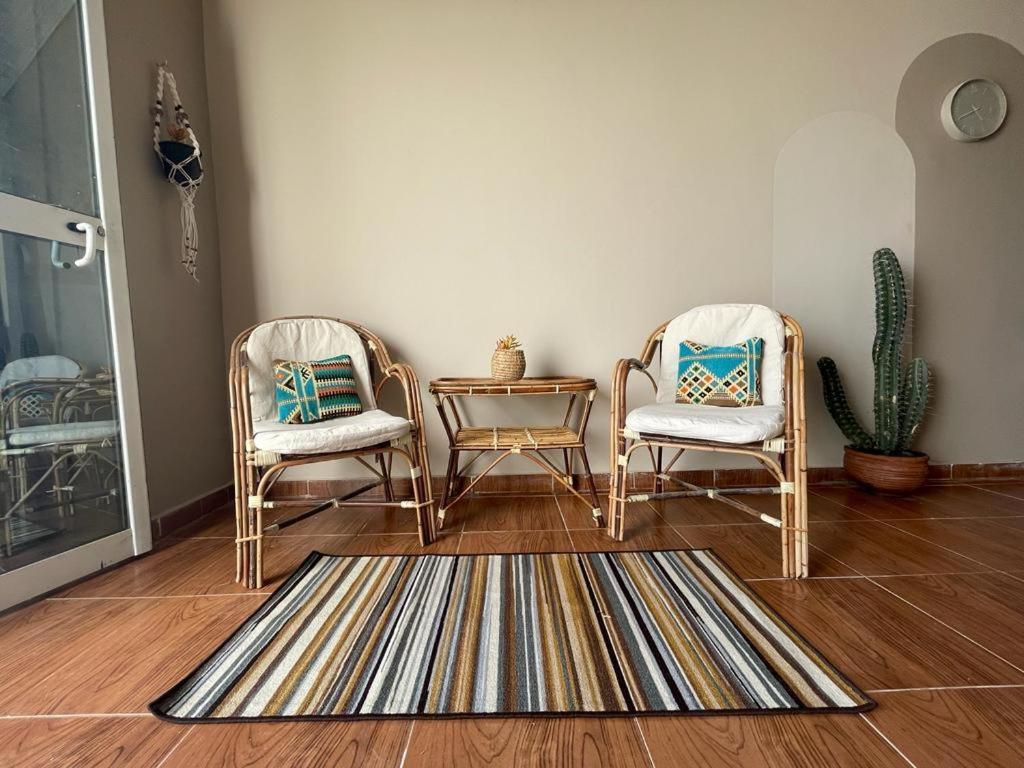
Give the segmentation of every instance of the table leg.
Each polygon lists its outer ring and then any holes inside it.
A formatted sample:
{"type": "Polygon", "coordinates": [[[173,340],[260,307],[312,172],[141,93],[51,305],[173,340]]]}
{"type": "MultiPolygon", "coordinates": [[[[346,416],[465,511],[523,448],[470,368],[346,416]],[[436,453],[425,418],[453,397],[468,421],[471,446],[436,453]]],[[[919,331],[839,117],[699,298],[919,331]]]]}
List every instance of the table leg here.
{"type": "Polygon", "coordinates": [[[600,528],[605,526],[605,519],[602,513],[595,482],[593,477],[585,447],[582,447],[578,449],[580,455],[589,489],[594,512],[593,511],[595,525],[600,528]]]}
{"type": "Polygon", "coordinates": [[[450,450],[448,464],[437,515],[437,527],[439,531],[444,527],[444,519],[447,512],[447,508],[458,465],[458,460],[459,452],[454,450],[450,450]]]}

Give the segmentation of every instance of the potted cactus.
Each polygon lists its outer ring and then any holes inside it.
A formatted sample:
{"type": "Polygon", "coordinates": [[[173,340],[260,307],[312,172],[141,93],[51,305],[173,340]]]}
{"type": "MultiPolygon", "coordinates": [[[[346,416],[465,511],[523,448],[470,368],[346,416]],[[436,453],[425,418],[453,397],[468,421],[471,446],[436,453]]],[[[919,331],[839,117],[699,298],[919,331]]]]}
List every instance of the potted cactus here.
{"type": "Polygon", "coordinates": [[[817,363],[822,379],[825,404],[832,417],[850,443],[844,450],[844,469],[857,481],[877,491],[897,493],[908,493],[920,487],[927,478],[928,455],[910,449],[925,413],[930,394],[930,373],[927,361],[914,357],[904,371],[902,363],[903,336],[907,317],[907,292],[901,267],[892,250],[883,247],[873,255],[876,327],[872,351],[874,370],[874,435],[868,433],[861,425],[849,406],[836,364],[830,357],[822,357],[817,363]]]}

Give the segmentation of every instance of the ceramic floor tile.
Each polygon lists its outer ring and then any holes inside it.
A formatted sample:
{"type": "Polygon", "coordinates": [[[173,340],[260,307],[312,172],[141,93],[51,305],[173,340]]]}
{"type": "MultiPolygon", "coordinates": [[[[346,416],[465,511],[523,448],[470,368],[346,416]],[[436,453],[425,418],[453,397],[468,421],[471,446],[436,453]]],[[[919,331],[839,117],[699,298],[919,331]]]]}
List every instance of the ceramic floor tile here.
{"type": "Polygon", "coordinates": [[[982,517],[1024,514],[1024,500],[1017,499],[964,485],[930,485],[909,496],[891,496],[874,494],[851,486],[831,486],[814,488],[813,493],[846,506],[873,519],[912,519],[958,517],[982,517]]]}
{"type": "MultiPolygon", "coordinates": [[[[676,529],[693,548],[711,548],[743,578],[748,579],[778,578],[782,576],[781,563],[781,536],[779,530],[765,523],[757,523],[746,525],[702,526],[680,526],[676,529]]],[[[855,575],[853,570],[823,552],[812,547],[809,552],[809,575],[813,577],[846,576],[855,575]]]]}
{"type": "Polygon", "coordinates": [[[191,730],[161,768],[241,768],[278,768],[284,766],[291,768],[393,768],[400,765],[411,726],[410,721],[386,721],[338,722],[302,722],[201,725],[191,730]]]}
{"type": "Polygon", "coordinates": [[[148,703],[183,678],[260,606],[266,595],[252,594],[243,596],[136,599],[71,599],[43,601],[0,620],[0,706],[0,715],[92,713],[143,713],[148,703]]]}
{"type": "Polygon", "coordinates": [[[638,718],[639,724],[656,766],[698,766],[708,768],[908,768],[906,763],[860,716],[848,715],[806,715],[700,718],[694,717],[638,718]]]}
{"type": "Polygon", "coordinates": [[[172,751],[189,727],[163,723],[149,716],[141,717],[82,717],[0,720],[0,764],[6,768],[37,768],[41,766],[101,766],[112,768],[159,765],[172,751]]]}
{"type": "Polygon", "coordinates": [[[472,498],[453,507],[446,517],[446,528],[461,521],[465,532],[496,531],[565,530],[565,525],[560,508],[553,495],[540,496],[498,497],[472,498]]]}
{"type": "Polygon", "coordinates": [[[903,692],[877,695],[879,707],[867,715],[917,767],[944,766],[966,768],[1005,768],[1024,765],[1024,689],[984,689],[976,690],[903,692]]]}
{"type": "Polygon", "coordinates": [[[639,768],[649,766],[645,747],[631,718],[554,718],[464,719],[417,721],[409,745],[405,765],[427,768],[456,766],[498,768],[505,766],[585,766],[589,768],[639,768]]]}
{"type": "Polygon", "coordinates": [[[1024,601],[1024,582],[1009,575],[995,572],[949,576],[890,577],[877,579],[878,584],[891,591],[938,619],[953,627],[1013,664],[1024,669],[1024,601]]]}
{"type": "Polygon", "coordinates": [[[945,547],[977,562],[992,568],[1004,570],[1019,570],[1024,568],[1024,530],[1000,524],[995,519],[972,519],[968,520],[935,520],[897,521],[892,524],[899,529],[939,546],[945,547]]]}
{"type": "Polygon", "coordinates": [[[604,529],[596,530],[571,530],[570,534],[573,544],[578,551],[626,551],[672,549],[683,549],[688,548],[686,541],[672,527],[658,527],[631,531],[627,529],[625,540],[621,542],[611,539],[604,529]]]}
{"type": "Polygon", "coordinates": [[[919,687],[1024,683],[1024,674],[880,587],[865,579],[820,579],[805,581],[780,580],[753,583],[752,587],[829,660],[863,690],[919,687]]]}
{"type": "Polygon", "coordinates": [[[810,541],[812,545],[864,575],[878,575],[973,572],[988,569],[984,566],[949,551],[935,542],[923,540],[885,523],[871,521],[852,523],[811,523],[810,528],[810,541]]]}
{"type": "Polygon", "coordinates": [[[523,532],[507,531],[485,532],[469,532],[462,534],[458,550],[458,554],[488,554],[546,552],[573,552],[573,544],[568,533],[563,531],[531,531],[523,532]]]}

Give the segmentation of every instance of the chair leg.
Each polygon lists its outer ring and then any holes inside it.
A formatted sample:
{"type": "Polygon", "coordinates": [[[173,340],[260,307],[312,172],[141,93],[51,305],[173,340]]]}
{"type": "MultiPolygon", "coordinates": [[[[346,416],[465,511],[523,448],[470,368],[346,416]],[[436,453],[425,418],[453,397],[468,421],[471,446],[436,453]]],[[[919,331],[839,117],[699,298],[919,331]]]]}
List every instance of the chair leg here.
{"type": "Polygon", "coordinates": [[[233,468],[235,517],[236,527],[236,570],[235,583],[242,583],[244,576],[243,542],[241,540],[245,535],[244,515],[245,509],[242,502],[243,492],[242,477],[239,466],[239,452],[236,448],[233,453],[234,464],[233,468]]]}
{"type": "Polygon", "coordinates": [[[780,542],[782,565],[781,572],[783,578],[794,578],[796,573],[794,559],[796,531],[794,529],[795,521],[794,510],[795,494],[783,492],[780,496],[780,514],[781,526],[780,530],[781,538],[780,542]]]}
{"type": "Polygon", "coordinates": [[[246,534],[248,550],[248,572],[246,582],[246,586],[251,589],[261,589],[263,585],[262,528],[262,504],[258,497],[259,476],[255,469],[247,467],[246,478],[246,492],[243,500],[246,510],[246,534]]]}
{"type": "Polygon", "coordinates": [[[427,504],[429,493],[425,485],[430,481],[425,476],[418,458],[415,446],[411,446],[409,454],[404,454],[409,462],[414,500],[417,517],[417,523],[420,546],[427,546],[433,542],[433,535],[434,529],[432,504],[427,504]]]}
{"type": "Polygon", "coordinates": [[[806,479],[806,470],[798,467],[796,485],[794,497],[794,525],[798,530],[794,531],[794,577],[799,578],[807,578],[809,574],[809,538],[807,484],[806,479]]]}
{"type": "Polygon", "coordinates": [[[617,541],[624,541],[625,521],[625,512],[626,504],[624,500],[626,493],[626,487],[628,476],[628,457],[624,465],[620,465],[616,457],[615,464],[612,469],[612,476],[613,480],[610,495],[609,508],[610,506],[609,535],[617,541]]]}
{"type": "Polygon", "coordinates": [[[616,498],[619,494],[618,483],[618,468],[614,463],[609,470],[609,494],[607,524],[606,532],[609,537],[615,538],[615,532],[617,524],[618,506],[616,498]]]}

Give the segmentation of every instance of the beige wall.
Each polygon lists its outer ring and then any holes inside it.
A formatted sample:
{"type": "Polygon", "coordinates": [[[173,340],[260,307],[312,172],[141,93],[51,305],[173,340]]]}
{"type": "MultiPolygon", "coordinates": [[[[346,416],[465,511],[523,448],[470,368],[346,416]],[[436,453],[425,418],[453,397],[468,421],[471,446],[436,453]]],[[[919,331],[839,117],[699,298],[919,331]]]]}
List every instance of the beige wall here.
{"type": "Polygon", "coordinates": [[[1024,197],[1024,55],[1011,45],[986,35],[968,34],[941,41],[923,52],[909,68],[900,91],[895,123],[917,161],[917,269],[916,294],[919,324],[914,351],[931,360],[938,373],[933,419],[922,439],[922,449],[956,462],[1024,461],[1024,408],[1019,401],[1024,372],[1024,217],[1020,216],[1024,197]],[[954,86],[973,76],[988,76],[1003,85],[1010,107],[1002,130],[986,141],[967,144],[951,141],[936,120],[924,119],[954,86]],[[955,420],[945,416],[958,411],[963,415],[955,420]]]}
{"type": "Polygon", "coordinates": [[[207,175],[198,194],[197,214],[200,236],[200,284],[196,284],[179,265],[179,199],[173,187],[161,179],[152,147],[152,106],[155,65],[166,58],[176,76],[181,95],[205,150],[209,149],[210,123],[206,105],[201,0],[106,0],[105,8],[115,136],[142,415],[142,424],[151,514],[156,517],[225,484],[231,479],[221,304],[221,291],[212,152],[208,156],[207,175]]]}
{"type": "Polygon", "coordinates": [[[809,444],[809,461],[814,467],[839,465],[845,438],[832,424],[819,391],[819,378],[814,361],[827,354],[837,362],[853,409],[867,429],[873,429],[874,372],[869,359],[875,331],[875,316],[872,255],[882,244],[895,250],[908,279],[914,270],[914,163],[911,153],[894,128],[873,116],[860,112],[840,111],[812,120],[789,138],[777,156],[773,194],[773,261],[775,303],[796,316],[808,331],[805,350],[809,375],[808,423],[817,427],[809,444]]]}
{"type": "MultiPolygon", "coordinates": [[[[376,329],[426,379],[443,375],[485,375],[494,338],[512,331],[525,342],[529,374],[561,372],[595,376],[603,388],[589,436],[595,468],[606,469],[608,378],[614,358],[635,355],[650,328],[699,303],[729,301],[773,302],[773,186],[776,160],[783,145],[802,125],[835,111],[862,112],[892,127],[900,81],[915,56],[938,39],[967,30],[988,31],[1024,48],[1024,23],[1017,0],[914,0],[747,2],[274,2],[270,0],[210,0],[205,6],[208,82],[219,173],[218,199],[227,338],[255,320],[284,314],[327,313],[358,320],[376,329]]],[[[810,426],[816,464],[837,464],[841,437],[820,411],[810,426]]],[[[812,322],[807,329],[815,350],[870,356],[844,335],[812,322]]],[[[1017,436],[1003,431],[983,438],[987,454],[1012,453],[1017,436]]],[[[969,412],[946,409],[936,415],[952,434],[969,412]]],[[[432,413],[428,419],[435,464],[443,455],[440,427],[432,413]]],[[[809,396],[819,397],[819,381],[809,366],[809,396]]],[[[497,417],[512,418],[517,404],[502,402],[497,417]]],[[[981,454],[980,444],[958,446],[957,455],[981,454]]],[[[945,458],[954,448],[935,444],[936,457],[945,458]]]]}

